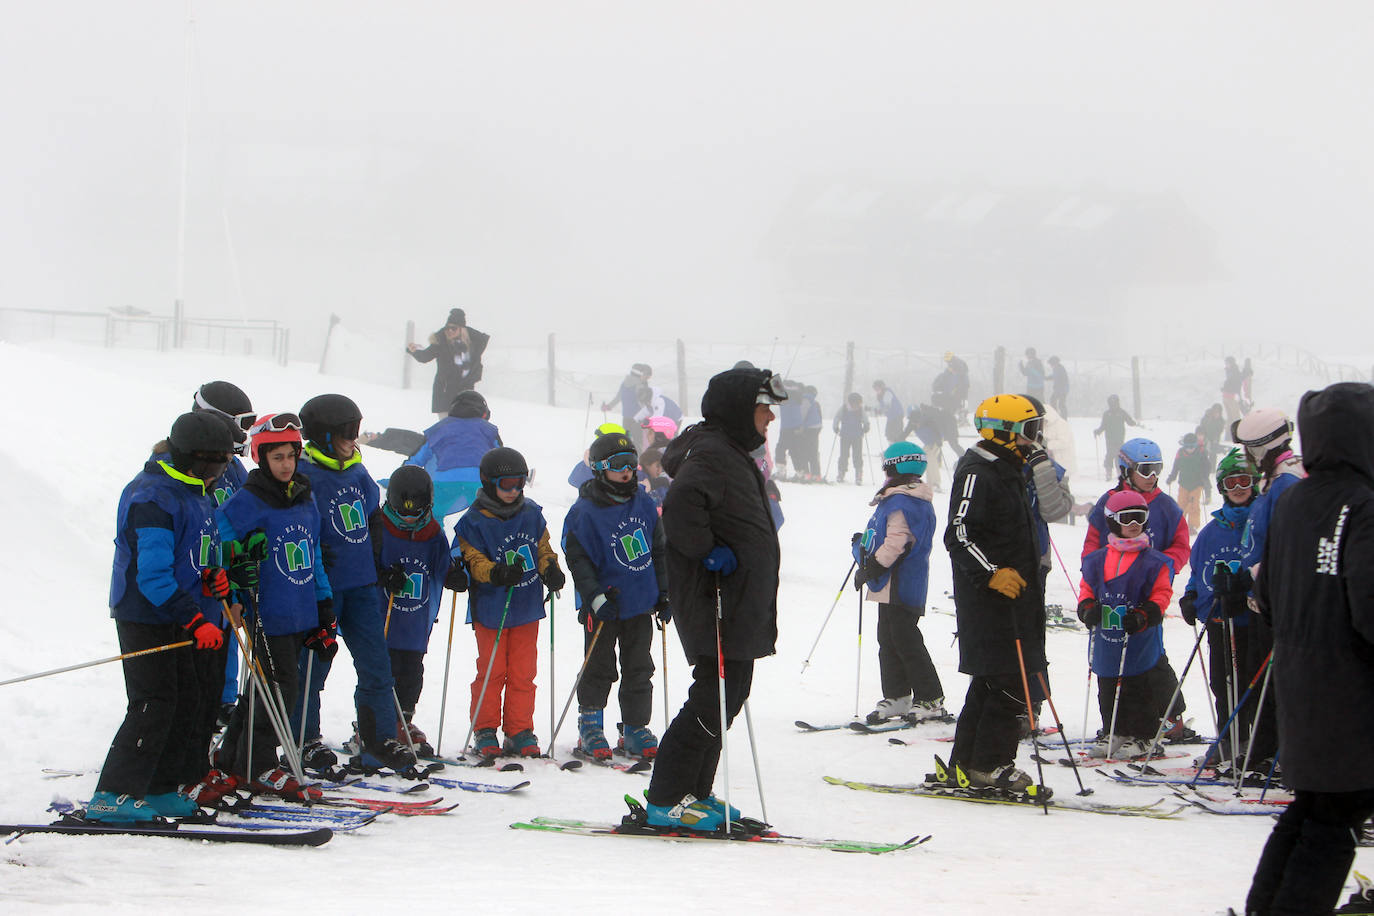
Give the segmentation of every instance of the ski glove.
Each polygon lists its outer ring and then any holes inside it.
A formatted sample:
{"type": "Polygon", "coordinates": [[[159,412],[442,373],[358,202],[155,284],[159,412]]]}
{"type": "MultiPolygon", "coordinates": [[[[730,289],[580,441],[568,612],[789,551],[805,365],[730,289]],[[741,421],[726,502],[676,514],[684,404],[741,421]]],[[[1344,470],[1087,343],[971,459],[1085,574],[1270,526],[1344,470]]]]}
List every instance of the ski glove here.
{"type": "Polygon", "coordinates": [[[1080,601],[1077,610],[1077,617],[1089,630],[1100,625],[1102,616],[1102,607],[1100,602],[1093,598],[1087,598],[1080,601]]]}
{"type": "Polygon", "coordinates": [[[336,628],[336,617],[332,609],[333,605],[332,598],[317,599],[317,621],[319,626],[325,628],[336,628]]]}
{"type": "Polygon", "coordinates": [[[516,564],[509,564],[502,562],[498,562],[493,565],[489,573],[489,580],[493,585],[510,588],[519,584],[524,574],[523,564],[518,559],[516,564]]]}
{"type": "Polygon", "coordinates": [[[470,578],[465,565],[461,561],[452,563],[445,576],[444,587],[455,592],[463,592],[467,590],[470,584],[470,578]]]}
{"type": "Polygon", "coordinates": [[[1189,591],[1180,597],[1179,604],[1180,613],[1183,618],[1190,626],[1194,626],[1197,622],[1196,601],[1197,596],[1195,592],[1189,591]]]}
{"type": "Polygon", "coordinates": [[[332,660],[338,652],[337,635],[337,626],[322,626],[308,635],[304,641],[304,647],[315,652],[324,660],[332,660]]]}
{"type": "Polygon", "coordinates": [[[225,569],[215,566],[202,568],[201,574],[202,592],[204,596],[216,599],[227,599],[230,593],[231,587],[228,574],[225,569]]]}
{"type": "Polygon", "coordinates": [[[1122,617],[1122,629],[1128,634],[1134,635],[1151,626],[1158,626],[1162,621],[1162,613],[1158,605],[1150,601],[1146,601],[1140,606],[1131,610],[1122,617]]]}
{"type": "Polygon", "coordinates": [[[860,589],[868,583],[880,578],[889,571],[889,567],[884,566],[877,560],[875,555],[869,555],[854,573],[854,586],[856,590],[860,589]]]}
{"type": "Polygon", "coordinates": [[[713,548],[702,561],[706,569],[713,572],[718,572],[724,576],[728,576],[736,570],[738,563],[733,551],[727,546],[720,545],[713,548]]]}
{"type": "Polygon", "coordinates": [[[1026,585],[1026,581],[1014,568],[1002,567],[994,570],[989,579],[988,587],[1010,599],[1014,599],[1018,597],[1026,585]]]}
{"type": "Polygon", "coordinates": [[[389,566],[379,569],[377,575],[378,582],[389,595],[399,594],[405,587],[407,578],[401,563],[397,562],[389,566]]]}
{"type": "Polygon", "coordinates": [[[1243,567],[1238,571],[1232,571],[1226,562],[1218,560],[1214,570],[1213,583],[1215,598],[1223,615],[1230,619],[1236,617],[1248,610],[1247,595],[1253,584],[1253,578],[1249,570],[1243,567]]]}
{"type": "Polygon", "coordinates": [[[224,640],[223,632],[220,627],[206,620],[202,614],[198,612],[184,627],[192,634],[195,641],[194,649],[203,650],[218,650],[223,646],[224,640]]]}
{"type": "Polygon", "coordinates": [[[552,559],[545,567],[541,575],[541,579],[548,590],[558,593],[566,584],[566,575],[560,567],[556,559],[552,559]]]}
{"type": "Polygon", "coordinates": [[[665,626],[672,620],[672,612],[669,595],[666,591],[660,593],[657,601],[653,609],[656,614],[660,626],[665,626]]]}
{"type": "Polygon", "coordinates": [[[600,621],[611,621],[619,619],[618,588],[612,587],[606,589],[592,599],[591,608],[593,616],[600,621]]]}

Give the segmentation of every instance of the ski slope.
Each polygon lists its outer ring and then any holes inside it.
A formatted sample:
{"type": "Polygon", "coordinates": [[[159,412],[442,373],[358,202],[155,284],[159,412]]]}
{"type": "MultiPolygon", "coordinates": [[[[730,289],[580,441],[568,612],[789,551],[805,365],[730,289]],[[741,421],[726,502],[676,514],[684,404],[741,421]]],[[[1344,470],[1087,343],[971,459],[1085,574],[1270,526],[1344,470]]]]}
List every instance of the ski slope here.
{"type": "MultiPolygon", "coordinates": [[[[784,484],[779,653],[758,663],[751,705],[769,818],[785,832],[880,841],[934,834],[922,848],[879,857],[779,848],[562,837],[509,830],[509,822],[538,815],[618,820],[622,793],[643,791],[648,779],[595,768],[567,774],[535,763],[526,768],[532,787],[512,795],[447,794],[462,805],[446,818],[387,818],[312,851],[214,846],[140,838],[30,836],[0,847],[0,904],[6,912],[43,908],[223,912],[251,907],[310,912],[453,907],[472,912],[584,910],[593,907],[674,912],[783,906],[790,912],[1047,913],[1102,908],[1115,914],[1210,913],[1240,905],[1271,821],[1264,817],[1218,817],[1194,809],[1170,820],[1130,819],[853,792],[821,782],[825,774],[878,782],[918,782],[953,725],[899,732],[909,746],[840,731],[803,735],[793,720],[842,721],[865,711],[879,698],[873,606],[865,607],[860,647],[855,591],[846,589],[804,676],[799,669],[848,569],[850,534],[868,518],[871,487],[784,484]]],[[[0,576],[7,590],[0,622],[0,679],[118,653],[106,602],[116,497],[202,381],[226,377],[247,390],[259,412],[294,409],[313,394],[341,390],[361,404],[365,430],[428,426],[428,385],[407,391],[319,375],[306,365],[280,367],[198,353],[158,354],[65,346],[0,344],[3,505],[0,576]]],[[[0,689],[0,822],[38,821],[55,794],[88,798],[95,776],[45,781],[41,768],[94,769],[101,764],[126,702],[118,665],[106,665],[0,689]]],[[[564,479],[589,441],[582,411],[507,400],[487,390],[495,424],[539,473],[527,495],[542,505],[556,539],[575,493],[564,479]]],[[[582,656],[569,590],[557,606],[556,630],[542,629],[536,732],[547,743],[550,702],[561,710],[582,656]]],[[[948,559],[938,545],[932,555],[930,612],[921,625],[955,713],[968,683],[957,671],[948,559]]],[[[1084,728],[1086,636],[1052,629],[1047,641],[1057,706],[1072,736],[1084,728]]],[[[453,751],[465,732],[468,685],[474,676],[474,645],[460,618],[454,640],[444,749],[453,751]]],[[[417,721],[434,740],[438,733],[447,611],[435,629],[417,721]]],[[[730,733],[730,792],[745,813],[761,813],[743,722],[730,733]]],[[[340,658],[324,697],[324,736],[341,741],[351,722],[352,668],[340,658]]],[[[1094,468],[1093,418],[1072,419],[1078,462],[1073,491],[1082,502],[1106,488],[1094,468]]],[[[1160,789],[1117,785],[1086,770],[1082,777],[1100,801],[1150,802],[1164,794],[1160,789]]],[[[1190,715],[1203,733],[1212,730],[1203,681],[1195,668],[1184,685],[1190,715]]],[[[1165,622],[1169,655],[1180,672],[1194,641],[1191,630],[1175,615],[1165,622]]],[[[670,638],[666,692],[679,704],[689,676],[675,640],[670,638]]],[[[1170,457],[1189,421],[1150,421],[1146,429],[1170,457]]],[[[1055,524],[1051,533],[1064,559],[1075,567],[1084,528],[1055,524]]],[[[1047,601],[1074,607],[1071,583],[1058,567],[1051,574],[1047,601]]],[[[387,476],[402,460],[392,453],[364,449],[364,460],[375,477],[387,476]]],[[[1057,766],[1043,775],[1058,794],[1071,795],[1077,788],[1072,772],[1057,766]]],[[[518,778],[479,770],[450,775],[499,781],[518,778]]],[[[566,756],[575,731],[569,718],[556,749],[566,756]]],[[[1356,868],[1374,870],[1374,850],[1359,850],[1356,868]]],[[[662,734],[664,705],[658,693],[651,728],[662,734]]],[[[935,504],[943,526],[948,496],[940,493],[935,504]]]]}

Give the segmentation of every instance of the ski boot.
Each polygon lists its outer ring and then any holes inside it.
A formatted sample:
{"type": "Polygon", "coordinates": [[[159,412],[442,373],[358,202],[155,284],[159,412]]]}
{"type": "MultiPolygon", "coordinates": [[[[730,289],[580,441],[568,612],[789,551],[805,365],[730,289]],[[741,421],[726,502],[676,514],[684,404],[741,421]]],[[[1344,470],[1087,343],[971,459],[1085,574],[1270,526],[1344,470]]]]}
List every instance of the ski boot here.
{"type": "Polygon", "coordinates": [[[903,716],[905,720],[913,724],[918,724],[929,721],[946,721],[953,719],[943,704],[944,697],[939,697],[931,700],[914,702],[910,711],[903,716]]]}
{"type": "Polygon", "coordinates": [[[926,774],[924,782],[925,787],[939,789],[954,789],[967,788],[968,784],[966,779],[961,781],[959,777],[964,773],[957,765],[946,764],[938,755],[934,757],[935,772],[926,774]]]}
{"type": "Polygon", "coordinates": [[[303,786],[286,770],[280,767],[276,767],[261,774],[248,785],[248,789],[255,794],[274,795],[291,801],[308,802],[318,801],[323,798],[322,790],[316,786],[303,786]]]}
{"type": "Polygon", "coordinates": [[[208,771],[198,784],[188,790],[187,796],[199,806],[210,808],[220,807],[221,802],[227,798],[234,801],[236,791],[243,781],[238,777],[217,768],[208,771]]]}
{"type": "Polygon", "coordinates": [[[1352,874],[1357,883],[1357,888],[1345,905],[1335,910],[1335,914],[1374,914],[1374,881],[1355,870],[1352,874]]]}
{"type": "Polygon", "coordinates": [[[1164,723],[1164,730],[1161,737],[1164,742],[1181,744],[1198,742],[1199,734],[1188,725],[1181,716],[1173,719],[1166,719],[1164,723]]]}
{"type": "Polygon", "coordinates": [[[152,808],[157,815],[168,818],[181,818],[194,817],[200,815],[200,809],[196,801],[183,792],[178,791],[145,795],[144,803],[152,808]]]}
{"type": "Polygon", "coordinates": [[[407,746],[393,738],[388,738],[363,749],[359,757],[363,767],[373,769],[389,768],[397,773],[413,769],[416,763],[416,757],[407,746]]]}
{"type": "Polygon", "coordinates": [[[912,695],[908,694],[902,697],[889,698],[885,697],[878,702],[874,710],[867,715],[865,720],[868,725],[878,725],[890,719],[904,716],[912,710],[912,695]]]}
{"type": "Polygon", "coordinates": [[[695,796],[688,794],[675,804],[661,805],[647,802],[645,808],[647,824],[652,827],[684,830],[691,832],[708,832],[720,830],[725,821],[723,810],[697,800],[695,796]]]}
{"type": "Polygon", "coordinates": [[[157,820],[157,812],[143,800],[135,799],[128,795],[118,795],[110,791],[96,791],[85,808],[85,820],[100,824],[121,825],[131,825],[148,824],[157,820]]]}
{"type": "Polygon", "coordinates": [[[473,752],[485,759],[493,759],[501,754],[501,746],[497,738],[496,728],[479,728],[474,731],[472,739],[473,743],[472,748],[473,752]]]}
{"type": "Polygon", "coordinates": [[[503,754],[508,756],[537,757],[541,755],[538,740],[533,731],[528,728],[513,735],[507,735],[503,749],[503,754]]]}
{"type": "Polygon", "coordinates": [[[658,742],[656,737],[647,726],[626,726],[618,722],[618,728],[620,732],[617,749],[626,756],[647,760],[653,760],[656,756],[658,742]]]}
{"type": "Polygon", "coordinates": [[[596,761],[611,760],[612,752],[604,734],[603,721],[603,709],[579,706],[578,725],[579,736],[577,750],[580,755],[588,757],[596,761]]]}
{"type": "Polygon", "coordinates": [[[407,722],[406,724],[411,744],[419,757],[433,757],[435,754],[433,746],[428,740],[424,732],[412,722],[407,722]]]}
{"type": "Polygon", "coordinates": [[[323,743],[319,736],[307,741],[302,749],[301,762],[303,768],[310,771],[321,772],[327,772],[337,765],[338,761],[337,755],[323,743]]]}

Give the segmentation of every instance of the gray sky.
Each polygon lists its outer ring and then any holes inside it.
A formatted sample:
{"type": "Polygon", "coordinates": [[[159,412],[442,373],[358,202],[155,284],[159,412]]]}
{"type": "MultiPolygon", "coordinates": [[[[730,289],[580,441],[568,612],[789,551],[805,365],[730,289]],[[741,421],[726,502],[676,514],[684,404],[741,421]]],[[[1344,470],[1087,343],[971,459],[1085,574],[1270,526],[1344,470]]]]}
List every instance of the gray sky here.
{"type": "MultiPolygon", "coordinates": [[[[200,0],[195,4],[185,300],[192,314],[284,318],[308,336],[328,312],[384,329],[412,316],[429,329],[454,305],[466,306],[474,325],[500,333],[589,332],[593,322],[621,337],[702,336],[703,319],[750,338],[786,334],[761,247],[789,195],[806,179],[849,174],[886,182],[1106,188],[1119,193],[1174,191],[1214,230],[1224,280],[1199,289],[1154,291],[1128,311],[1132,329],[1165,342],[1293,339],[1329,355],[1359,354],[1354,344],[1326,342],[1349,327],[1364,328],[1374,205],[1367,148],[1374,4],[1194,3],[444,2],[333,3],[322,0],[200,0]]],[[[8,130],[1,152],[0,304],[83,309],[131,304],[163,313],[175,296],[177,212],[187,6],[169,1],[10,3],[0,44],[0,114],[8,130]]],[[[1010,325],[1004,341],[970,337],[956,315],[936,316],[949,338],[1018,345],[1035,322],[1010,325]]],[[[823,322],[811,336],[883,338],[852,327],[852,312],[823,322]]],[[[1087,333],[1058,349],[1090,357],[1104,342],[1087,333]]]]}

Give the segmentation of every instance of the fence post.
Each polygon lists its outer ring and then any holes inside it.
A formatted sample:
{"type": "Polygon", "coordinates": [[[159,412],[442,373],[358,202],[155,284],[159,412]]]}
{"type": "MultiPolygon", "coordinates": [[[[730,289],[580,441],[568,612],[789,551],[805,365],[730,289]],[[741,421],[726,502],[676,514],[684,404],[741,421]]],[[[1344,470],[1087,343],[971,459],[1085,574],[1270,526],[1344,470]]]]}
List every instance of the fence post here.
{"type": "Polygon", "coordinates": [[[676,342],[677,377],[678,385],[679,405],[685,414],[692,414],[696,412],[689,409],[689,404],[687,384],[685,343],[679,337],[676,342]]]}
{"type": "Polygon", "coordinates": [[[854,391],[855,361],[855,345],[853,341],[847,341],[846,346],[845,369],[843,387],[841,394],[841,403],[847,403],[848,394],[854,391]]]}
{"type": "MultiPolygon", "coordinates": [[[[403,356],[402,389],[408,389],[412,388],[412,374],[415,361],[407,352],[403,356]]],[[[415,322],[407,319],[405,333],[405,345],[408,352],[409,347],[415,340],[415,322]]]]}
{"type": "Polygon", "coordinates": [[[1133,402],[1133,415],[1138,421],[1142,415],[1141,397],[1141,387],[1140,364],[1138,356],[1132,356],[1131,361],[1133,402]]]}
{"type": "Polygon", "coordinates": [[[994,393],[1000,393],[1004,391],[1006,351],[1004,346],[999,345],[995,349],[993,355],[992,381],[994,393]]]}
{"type": "Polygon", "coordinates": [[[549,406],[556,406],[556,394],[555,387],[556,366],[555,333],[549,332],[547,339],[547,397],[549,406]]]}

